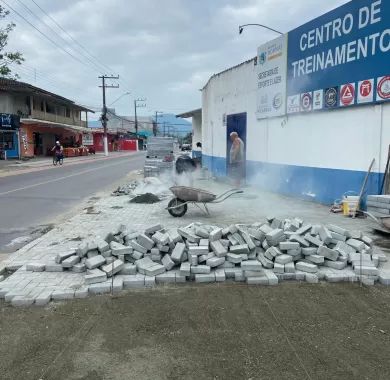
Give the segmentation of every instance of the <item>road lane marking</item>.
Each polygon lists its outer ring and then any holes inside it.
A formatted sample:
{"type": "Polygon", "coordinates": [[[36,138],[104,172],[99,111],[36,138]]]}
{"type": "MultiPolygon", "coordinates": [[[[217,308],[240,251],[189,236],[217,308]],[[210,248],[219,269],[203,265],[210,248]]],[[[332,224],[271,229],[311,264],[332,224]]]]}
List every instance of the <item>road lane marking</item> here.
{"type": "Polygon", "coordinates": [[[51,183],[61,181],[70,178],[88,173],[106,168],[120,164],[125,163],[129,163],[128,159],[123,161],[117,162],[115,162],[115,163],[102,166],[82,171],[69,175],[54,179],[38,183],[15,189],[0,193],[0,196],[9,194],[14,192],[21,191],[32,188],[37,187],[51,183]]]}

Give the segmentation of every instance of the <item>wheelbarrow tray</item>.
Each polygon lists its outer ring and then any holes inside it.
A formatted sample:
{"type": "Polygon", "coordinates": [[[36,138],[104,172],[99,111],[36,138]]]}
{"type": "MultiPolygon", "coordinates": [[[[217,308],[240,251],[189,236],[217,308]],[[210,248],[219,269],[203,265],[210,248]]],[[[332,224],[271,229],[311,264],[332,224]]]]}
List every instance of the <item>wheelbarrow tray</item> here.
{"type": "Polygon", "coordinates": [[[183,201],[188,202],[193,202],[208,203],[213,201],[218,197],[212,193],[202,189],[195,188],[183,186],[175,186],[170,188],[175,197],[183,201]]]}

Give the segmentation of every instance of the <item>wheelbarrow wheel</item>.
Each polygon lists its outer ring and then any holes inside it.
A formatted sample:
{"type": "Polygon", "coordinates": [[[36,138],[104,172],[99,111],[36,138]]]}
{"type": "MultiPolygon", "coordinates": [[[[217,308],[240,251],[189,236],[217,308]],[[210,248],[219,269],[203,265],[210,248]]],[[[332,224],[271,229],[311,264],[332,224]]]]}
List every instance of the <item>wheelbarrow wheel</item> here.
{"type": "Polygon", "coordinates": [[[184,201],[181,200],[177,198],[175,198],[171,200],[168,205],[168,212],[174,217],[182,217],[186,213],[188,208],[184,201]],[[176,207],[174,208],[171,207],[176,207]]]}

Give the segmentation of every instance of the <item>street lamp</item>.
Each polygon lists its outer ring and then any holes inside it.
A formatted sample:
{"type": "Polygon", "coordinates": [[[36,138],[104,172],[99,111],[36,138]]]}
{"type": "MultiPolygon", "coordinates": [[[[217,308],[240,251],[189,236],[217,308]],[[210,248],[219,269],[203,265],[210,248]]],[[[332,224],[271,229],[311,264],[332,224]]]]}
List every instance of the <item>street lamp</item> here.
{"type": "Polygon", "coordinates": [[[239,34],[242,34],[243,31],[246,26],[256,26],[264,28],[279,34],[282,35],[283,35],[283,33],[279,31],[264,25],[260,24],[244,24],[239,26],[239,34]]]}
{"type": "Polygon", "coordinates": [[[117,102],[121,99],[122,99],[122,97],[126,96],[131,94],[131,92],[126,92],[124,93],[113,102],[108,106],[111,106],[117,102]]]}

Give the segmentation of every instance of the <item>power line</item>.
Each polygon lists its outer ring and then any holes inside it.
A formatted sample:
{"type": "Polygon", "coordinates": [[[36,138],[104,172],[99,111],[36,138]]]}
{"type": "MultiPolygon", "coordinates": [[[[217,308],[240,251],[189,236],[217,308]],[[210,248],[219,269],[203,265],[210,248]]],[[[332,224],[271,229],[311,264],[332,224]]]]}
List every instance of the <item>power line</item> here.
{"type": "Polygon", "coordinates": [[[88,67],[90,70],[91,66],[84,62],[65,49],[60,46],[59,44],[49,37],[43,32],[38,28],[22,15],[8,4],[5,0],[0,0],[1,1],[12,11],[21,18],[33,28],[38,31],[41,35],[47,39],[54,45],[61,50],[78,62],[87,67],[88,67]]]}
{"type": "Polygon", "coordinates": [[[113,70],[108,66],[102,62],[88,50],[80,43],[74,38],[73,38],[71,34],[66,31],[59,23],[34,0],[31,0],[40,10],[46,16],[77,45],[81,49],[86,53],[99,64],[99,66],[105,70],[109,70],[107,71],[113,72],[113,70]]]}
{"type": "MultiPolygon", "coordinates": [[[[77,51],[70,46],[68,41],[66,40],[56,31],[49,25],[44,21],[26,5],[20,0],[15,0],[34,17],[41,23],[46,26],[49,30],[61,39],[65,44],[65,45],[69,45],[71,49],[72,49],[76,52],[74,53],[80,54],[80,53],[81,52],[77,51]]],[[[101,74],[102,70],[101,67],[100,67],[93,61],[88,57],[81,53],[81,55],[97,68],[97,69],[101,74]]]]}

